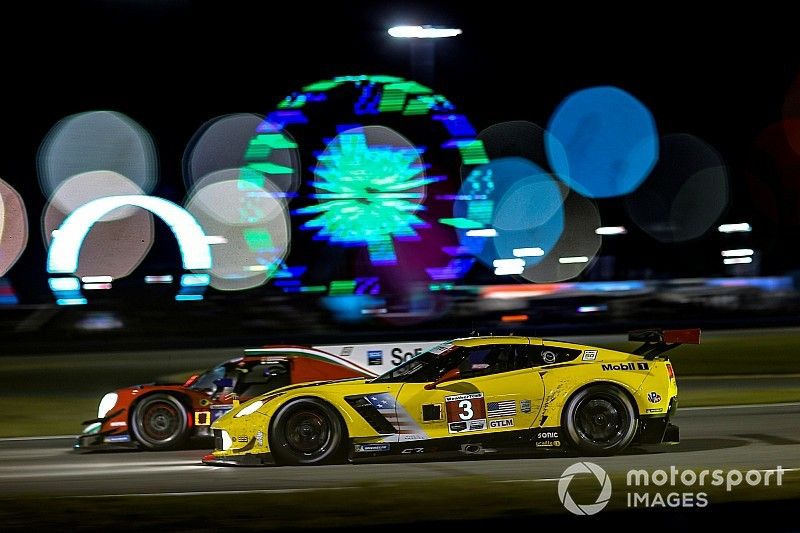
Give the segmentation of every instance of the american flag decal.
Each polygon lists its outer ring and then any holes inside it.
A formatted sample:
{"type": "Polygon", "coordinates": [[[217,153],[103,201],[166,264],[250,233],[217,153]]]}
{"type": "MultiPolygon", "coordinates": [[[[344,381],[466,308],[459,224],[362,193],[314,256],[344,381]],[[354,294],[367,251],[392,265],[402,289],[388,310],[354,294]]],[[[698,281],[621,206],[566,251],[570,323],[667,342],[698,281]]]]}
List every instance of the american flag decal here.
{"type": "Polygon", "coordinates": [[[400,404],[396,403],[394,396],[387,393],[379,393],[366,396],[367,399],[375,408],[395,429],[397,433],[403,436],[400,440],[420,440],[428,438],[426,434],[400,404]]]}
{"type": "Polygon", "coordinates": [[[487,403],[487,412],[489,417],[502,417],[516,415],[516,402],[513,400],[506,400],[508,401],[492,402],[487,403]]]}

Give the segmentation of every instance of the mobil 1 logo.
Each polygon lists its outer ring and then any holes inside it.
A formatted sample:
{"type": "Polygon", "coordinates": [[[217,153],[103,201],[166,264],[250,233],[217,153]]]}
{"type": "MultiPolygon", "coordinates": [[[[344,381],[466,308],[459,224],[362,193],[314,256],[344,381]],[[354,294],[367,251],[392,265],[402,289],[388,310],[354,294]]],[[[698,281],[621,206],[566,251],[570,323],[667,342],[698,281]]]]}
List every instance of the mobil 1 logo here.
{"type": "Polygon", "coordinates": [[[605,363],[601,365],[602,371],[645,371],[649,370],[649,364],[646,362],[626,362],[621,363],[605,363]]]}

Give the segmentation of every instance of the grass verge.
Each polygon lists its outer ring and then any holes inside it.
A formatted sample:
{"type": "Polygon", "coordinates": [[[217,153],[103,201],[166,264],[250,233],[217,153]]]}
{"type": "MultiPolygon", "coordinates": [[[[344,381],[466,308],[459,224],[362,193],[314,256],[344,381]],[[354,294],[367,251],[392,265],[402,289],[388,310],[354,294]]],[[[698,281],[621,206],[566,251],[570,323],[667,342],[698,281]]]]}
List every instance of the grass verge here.
{"type": "Polygon", "coordinates": [[[784,388],[767,388],[756,389],[739,388],[732,390],[694,390],[687,392],[679,392],[679,407],[719,406],[749,404],[764,404],[790,402],[800,402],[800,390],[792,390],[784,388]]]}
{"type": "Polygon", "coordinates": [[[99,398],[91,397],[47,395],[49,396],[22,396],[0,397],[0,404],[4,405],[0,413],[0,437],[18,437],[48,435],[74,435],[79,433],[83,430],[82,422],[96,417],[99,398]]]}

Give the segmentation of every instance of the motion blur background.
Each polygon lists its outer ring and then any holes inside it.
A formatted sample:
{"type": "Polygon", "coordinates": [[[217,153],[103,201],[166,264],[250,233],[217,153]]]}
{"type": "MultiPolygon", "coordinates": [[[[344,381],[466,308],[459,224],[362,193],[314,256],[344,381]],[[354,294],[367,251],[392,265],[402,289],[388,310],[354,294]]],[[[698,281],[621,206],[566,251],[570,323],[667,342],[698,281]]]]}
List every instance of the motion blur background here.
{"type": "Polygon", "coordinates": [[[551,335],[625,331],[636,327],[685,325],[718,328],[797,323],[800,138],[800,87],[797,56],[778,19],[735,23],[720,16],[621,14],[522,9],[511,1],[479,6],[368,2],[300,7],[294,4],[124,0],[27,5],[3,16],[23,37],[3,32],[5,109],[0,174],[0,327],[6,352],[243,345],[264,343],[452,337],[475,331],[551,335]],[[389,37],[387,27],[407,22],[461,27],[463,35],[430,43],[389,37]],[[122,196],[120,204],[95,204],[86,217],[99,219],[85,238],[62,223],[82,205],[122,196]],[[79,248],[52,250],[61,237],[79,248]],[[179,244],[176,233],[201,229],[179,244]],[[172,220],[162,212],[182,205],[172,220]]]}
{"type": "MultiPolygon", "coordinates": [[[[669,352],[679,381],[681,444],[666,450],[634,450],[620,458],[594,458],[614,479],[617,500],[602,516],[614,525],[640,516],[625,507],[622,484],[628,468],[787,468],[784,486],[713,495],[712,510],[647,509],[648,528],[766,515],[773,529],[782,511],[795,529],[800,443],[796,422],[800,389],[800,252],[800,70],[794,17],[769,6],[738,13],[701,7],[642,8],[511,2],[277,2],[174,0],[76,0],[8,3],[3,6],[0,179],[0,356],[0,520],[8,531],[41,525],[122,530],[148,524],[179,530],[352,526],[451,520],[478,526],[550,517],[563,528],[564,513],[554,482],[575,457],[339,466],[273,471],[201,467],[201,447],[169,452],[72,454],[73,436],[96,415],[103,394],[138,382],[175,382],[238,355],[246,348],[273,343],[324,345],[419,343],[472,334],[531,334],[628,351],[623,333],[641,327],[702,327],[703,342],[669,352]],[[461,35],[433,40],[393,38],[386,29],[401,24],[431,24],[462,29],[461,35]]],[[[374,350],[379,364],[398,364],[412,352],[374,350]]]]}

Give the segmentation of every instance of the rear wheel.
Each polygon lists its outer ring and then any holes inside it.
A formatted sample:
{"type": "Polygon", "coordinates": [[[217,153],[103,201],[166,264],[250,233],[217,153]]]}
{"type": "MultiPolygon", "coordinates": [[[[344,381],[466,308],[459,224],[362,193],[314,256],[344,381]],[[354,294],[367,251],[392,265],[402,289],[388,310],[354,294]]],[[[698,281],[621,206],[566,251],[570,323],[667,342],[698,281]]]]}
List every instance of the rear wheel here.
{"type": "Polygon", "coordinates": [[[627,447],[634,438],[637,426],[636,410],[628,396],[619,388],[610,384],[596,384],[577,392],[567,403],[562,414],[562,430],[570,445],[589,455],[610,455],[621,451],[627,447]]]}
{"type": "Polygon", "coordinates": [[[325,402],[310,397],[291,401],[281,408],[272,420],[270,432],[270,447],[277,463],[295,465],[313,465],[341,461],[343,456],[345,437],[345,426],[336,410],[325,402]]]}
{"type": "Polygon", "coordinates": [[[137,404],[131,418],[131,424],[133,433],[138,442],[148,449],[157,450],[164,450],[177,448],[184,444],[188,437],[189,424],[187,410],[175,396],[164,394],[155,394],[146,397],[137,404]]]}

